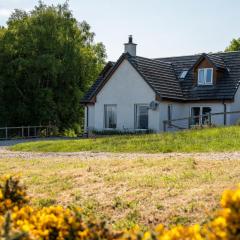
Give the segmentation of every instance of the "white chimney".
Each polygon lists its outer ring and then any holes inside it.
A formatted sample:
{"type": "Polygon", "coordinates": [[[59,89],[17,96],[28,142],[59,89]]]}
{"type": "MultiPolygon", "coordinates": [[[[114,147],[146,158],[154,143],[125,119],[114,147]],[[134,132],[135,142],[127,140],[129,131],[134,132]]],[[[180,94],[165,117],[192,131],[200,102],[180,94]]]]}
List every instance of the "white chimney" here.
{"type": "Polygon", "coordinates": [[[136,52],[137,44],[133,43],[133,38],[131,34],[129,37],[129,39],[128,43],[126,43],[124,44],[125,48],[125,51],[123,52],[128,53],[133,56],[136,56],[136,52]]]}

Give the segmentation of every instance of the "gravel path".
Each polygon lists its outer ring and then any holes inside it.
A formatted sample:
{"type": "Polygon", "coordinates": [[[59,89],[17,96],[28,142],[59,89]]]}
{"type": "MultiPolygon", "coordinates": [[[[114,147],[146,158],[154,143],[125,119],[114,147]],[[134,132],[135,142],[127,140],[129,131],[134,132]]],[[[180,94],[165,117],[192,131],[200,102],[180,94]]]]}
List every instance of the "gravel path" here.
{"type": "Polygon", "coordinates": [[[91,159],[104,159],[108,158],[115,159],[127,159],[132,158],[130,159],[141,158],[157,158],[161,159],[173,157],[176,158],[191,158],[205,160],[240,160],[240,152],[234,152],[212,153],[159,153],[155,154],[135,153],[101,153],[85,152],[63,153],[46,153],[24,152],[16,152],[8,150],[8,147],[4,146],[5,147],[0,147],[0,159],[7,158],[21,158],[25,159],[48,158],[68,158],[91,159]]]}

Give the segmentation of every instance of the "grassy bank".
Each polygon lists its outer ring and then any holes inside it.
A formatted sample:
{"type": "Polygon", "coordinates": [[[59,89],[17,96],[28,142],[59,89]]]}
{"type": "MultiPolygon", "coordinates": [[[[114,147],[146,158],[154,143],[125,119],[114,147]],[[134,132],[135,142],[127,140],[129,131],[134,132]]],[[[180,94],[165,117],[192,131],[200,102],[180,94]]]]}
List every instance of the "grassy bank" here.
{"type": "Polygon", "coordinates": [[[220,196],[223,190],[236,186],[240,181],[239,173],[240,171],[240,161],[234,160],[201,160],[169,158],[164,159],[150,158],[144,159],[140,158],[132,159],[86,158],[79,159],[64,157],[66,158],[28,159],[0,159],[0,175],[9,174],[21,173],[23,181],[28,187],[28,193],[33,197],[32,201],[34,206],[40,207],[56,204],[81,206],[85,215],[94,215],[107,221],[117,228],[123,228],[132,226],[137,223],[141,225],[151,226],[162,222],[167,225],[186,224],[198,222],[201,223],[208,219],[210,214],[218,207],[220,196]]]}
{"type": "Polygon", "coordinates": [[[134,135],[116,136],[93,139],[67,140],[34,142],[19,144],[11,148],[12,150],[21,151],[55,152],[72,152],[83,151],[106,152],[144,152],[148,153],[169,152],[206,152],[217,151],[221,152],[226,151],[240,151],[240,126],[230,126],[232,127],[212,128],[199,130],[195,130],[171,133],[140,135],[134,135]]]}

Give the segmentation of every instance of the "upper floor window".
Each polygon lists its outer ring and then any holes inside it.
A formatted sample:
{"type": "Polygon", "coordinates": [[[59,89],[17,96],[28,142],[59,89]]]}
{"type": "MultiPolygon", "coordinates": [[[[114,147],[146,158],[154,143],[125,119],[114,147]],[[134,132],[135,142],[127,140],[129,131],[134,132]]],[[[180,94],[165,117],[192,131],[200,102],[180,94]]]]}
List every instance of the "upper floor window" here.
{"type": "Polygon", "coordinates": [[[109,104],[111,105],[104,105],[104,112],[105,128],[108,129],[116,129],[117,125],[117,105],[113,104],[109,104]]]}
{"type": "Polygon", "coordinates": [[[213,69],[211,68],[201,68],[199,69],[198,70],[198,85],[212,85],[213,81],[213,69]]]}

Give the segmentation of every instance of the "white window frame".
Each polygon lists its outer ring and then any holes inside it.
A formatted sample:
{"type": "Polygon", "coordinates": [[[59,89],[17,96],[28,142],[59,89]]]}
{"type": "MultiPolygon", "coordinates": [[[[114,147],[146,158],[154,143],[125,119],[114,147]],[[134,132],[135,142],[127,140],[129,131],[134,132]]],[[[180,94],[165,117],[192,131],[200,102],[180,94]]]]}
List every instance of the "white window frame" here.
{"type": "Polygon", "coordinates": [[[213,68],[199,68],[198,70],[198,85],[212,85],[213,83],[213,68]],[[206,81],[207,79],[207,71],[210,70],[211,70],[211,82],[207,83],[206,81]],[[200,71],[204,71],[204,81],[202,84],[199,80],[200,80],[200,71]]]}
{"type": "MultiPolygon", "coordinates": [[[[202,114],[203,112],[203,108],[210,108],[211,110],[211,114],[213,109],[214,108],[210,105],[209,107],[209,105],[203,106],[205,105],[202,105],[198,106],[190,106],[189,113],[190,111],[190,117],[194,116],[192,114],[192,109],[195,108],[200,108],[200,116],[204,115],[202,114]]],[[[202,120],[203,120],[201,116],[199,119],[199,125],[202,125],[203,124],[202,120]]]]}
{"type": "Polygon", "coordinates": [[[104,129],[107,130],[113,130],[117,129],[117,104],[104,104],[104,129]],[[106,116],[107,118],[106,114],[106,110],[108,106],[111,107],[109,106],[114,107],[116,107],[116,128],[112,128],[106,127],[106,116]]]}
{"type": "Polygon", "coordinates": [[[147,107],[150,105],[146,104],[134,104],[134,129],[139,130],[148,130],[149,128],[149,110],[148,113],[148,124],[147,129],[144,129],[138,128],[137,117],[137,108],[141,106],[147,107]]]}

